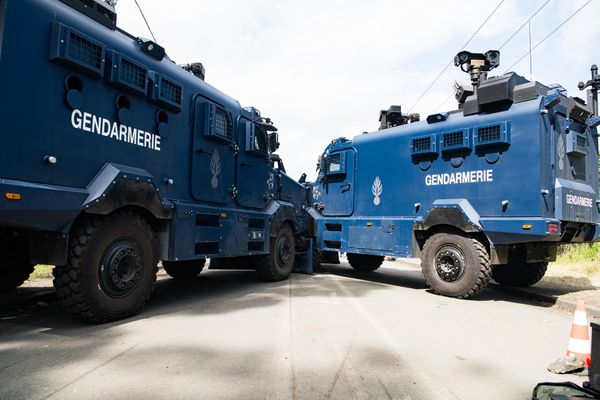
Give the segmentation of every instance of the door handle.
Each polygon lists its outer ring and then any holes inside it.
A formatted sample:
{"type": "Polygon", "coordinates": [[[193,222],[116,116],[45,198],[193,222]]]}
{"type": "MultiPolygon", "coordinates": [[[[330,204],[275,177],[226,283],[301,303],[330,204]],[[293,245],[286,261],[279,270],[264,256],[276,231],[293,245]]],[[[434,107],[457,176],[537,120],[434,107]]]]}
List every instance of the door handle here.
{"type": "Polygon", "coordinates": [[[347,182],[346,183],[340,186],[342,194],[343,193],[350,191],[351,187],[351,183],[347,182]]]}

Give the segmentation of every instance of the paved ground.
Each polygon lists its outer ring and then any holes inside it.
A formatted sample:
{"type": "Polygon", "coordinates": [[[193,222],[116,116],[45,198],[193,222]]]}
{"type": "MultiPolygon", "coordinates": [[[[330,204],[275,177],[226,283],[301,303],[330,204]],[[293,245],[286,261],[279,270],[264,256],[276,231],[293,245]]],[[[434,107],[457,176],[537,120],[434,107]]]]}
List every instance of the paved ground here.
{"type": "Polygon", "coordinates": [[[268,284],[258,282],[251,271],[206,271],[195,282],[181,282],[166,278],[159,280],[151,302],[138,317],[116,323],[94,326],[83,324],[61,311],[50,299],[17,311],[0,310],[0,399],[50,399],[110,398],[123,399],[198,398],[345,399],[528,399],[536,382],[570,380],[581,383],[583,377],[550,375],[546,370],[547,365],[564,354],[572,320],[571,313],[491,287],[475,300],[462,301],[429,294],[416,268],[386,264],[379,272],[367,275],[355,274],[347,265],[328,266],[323,274],[312,276],[294,275],[290,281],[268,284]]]}
{"type": "MultiPolygon", "coordinates": [[[[588,278],[583,278],[569,277],[569,279],[562,279],[552,276],[546,276],[539,282],[532,287],[524,288],[502,288],[502,290],[516,295],[549,303],[565,309],[573,311],[579,299],[584,300],[586,305],[586,310],[588,314],[600,318],[600,291],[588,278]]],[[[394,262],[404,268],[412,269],[416,271],[420,270],[420,259],[400,259],[394,262]]],[[[501,288],[492,281],[490,284],[491,287],[501,288]]],[[[562,267],[557,264],[557,268],[562,267]]]]}

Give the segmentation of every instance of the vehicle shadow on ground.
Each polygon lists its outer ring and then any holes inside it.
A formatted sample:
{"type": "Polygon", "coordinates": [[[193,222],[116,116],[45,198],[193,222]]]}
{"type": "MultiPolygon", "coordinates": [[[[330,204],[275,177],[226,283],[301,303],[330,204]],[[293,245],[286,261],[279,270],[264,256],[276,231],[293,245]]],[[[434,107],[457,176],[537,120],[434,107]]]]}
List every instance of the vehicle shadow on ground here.
{"type": "Polygon", "coordinates": [[[557,296],[564,295],[591,290],[596,290],[599,288],[593,285],[589,278],[583,277],[567,277],[546,276],[537,284],[532,287],[535,288],[544,290],[551,295],[555,295],[557,296]]]}
{"type": "Polygon", "coordinates": [[[322,264],[317,274],[328,274],[367,281],[415,289],[427,289],[427,286],[420,272],[416,270],[411,270],[388,268],[378,270],[374,272],[363,272],[354,270],[348,265],[344,263],[339,265],[331,264],[322,264]]]}
{"type": "MultiPolygon", "coordinates": [[[[353,270],[349,265],[343,263],[339,265],[322,265],[319,273],[329,274],[378,283],[425,291],[433,295],[436,295],[427,285],[419,269],[398,268],[390,267],[378,270],[374,272],[362,272],[353,270]]],[[[475,301],[482,302],[503,301],[539,307],[550,308],[556,304],[557,298],[553,296],[557,293],[547,290],[525,291],[517,288],[503,287],[497,284],[492,281],[485,290],[475,297],[471,299],[460,301],[475,301]]]]}
{"type": "MultiPolygon", "coordinates": [[[[189,280],[179,280],[160,274],[150,299],[146,305],[138,315],[119,321],[97,325],[82,321],[62,310],[51,287],[43,288],[20,288],[16,294],[17,299],[7,304],[0,303],[0,323],[4,321],[13,324],[46,329],[46,333],[68,336],[77,336],[157,316],[172,314],[204,315],[229,313],[252,308],[266,308],[286,301],[292,297],[314,297],[345,296],[350,295],[339,291],[333,283],[314,275],[293,274],[289,280],[274,282],[262,282],[253,270],[209,270],[201,273],[197,278],[189,280]],[[33,296],[34,292],[42,289],[45,294],[41,297],[33,296]]],[[[354,297],[361,297],[374,290],[385,290],[385,286],[371,285],[357,285],[350,294],[354,297]]]]}

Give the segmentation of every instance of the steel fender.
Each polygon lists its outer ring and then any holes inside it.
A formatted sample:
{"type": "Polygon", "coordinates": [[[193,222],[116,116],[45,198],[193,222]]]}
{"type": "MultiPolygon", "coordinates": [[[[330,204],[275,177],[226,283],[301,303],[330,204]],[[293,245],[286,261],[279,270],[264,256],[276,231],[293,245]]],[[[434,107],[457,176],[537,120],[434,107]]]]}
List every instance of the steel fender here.
{"type": "Polygon", "coordinates": [[[0,190],[4,193],[15,193],[21,196],[20,200],[16,201],[3,198],[0,202],[0,219],[5,226],[51,232],[67,233],[71,222],[81,213],[81,205],[88,193],[83,189],[18,181],[0,179],[0,190]]]}
{"type": "Polygon", "coordinates": [[[433,202],[432,207],[427,214],[419,228],[424,231],[439,225],[447,225],[455,227],[465,232],[479,232],[483,229],[480,223],[480,216],[467,199],[446,199],[442,200],[437,200],[433,202]]]}
{"type": "Polygon", "coordinates": [[[127,206],[139,206],[149,211],[155,217],[161,219],[170,219],[173,211],[165,206],[154,183],[154,177],[145,170],[111,163],[105,165],[99,173],[88,186],[87,190],[89,194],[83,205],[87,213],[106,215],[120,208],[127,206]]]}
{"type": "Polygon", "coordinates": [[[276,236],[280,228],[284,222],[289,221],[292,223],[292,230],[296,233],[298,229],[298,222],[293,204],[285,202],[275,201],[271,203],[268,209],[268,212],[270,216],[270,233],[271,237],[276,236]]]}

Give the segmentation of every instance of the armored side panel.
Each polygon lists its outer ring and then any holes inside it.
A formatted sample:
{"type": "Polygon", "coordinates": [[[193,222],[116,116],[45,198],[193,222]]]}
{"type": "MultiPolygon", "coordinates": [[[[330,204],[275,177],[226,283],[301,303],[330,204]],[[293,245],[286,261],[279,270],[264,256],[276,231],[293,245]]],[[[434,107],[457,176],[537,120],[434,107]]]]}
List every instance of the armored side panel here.
{"type": "MultiPolygon", "coordinates": [[[[294,215],[293,224],[298,224],[305,195],[302,187],[273,166],[269,137],[259,113],[255,109],[244,110],[236,101],[180,67],[167,57],[160,46],[114,29],[113,23],[99,23],[98,18],[113,17],[100,8],[91,15],[84,0],[0,0],[0,86],[2,94],[0,164],[0,231],[38,232],[42,235],[58,235],[65,245],[71,225],[82,213],[106,215],[120,209],[132,210],[151,220],[159,234],[162,259],[173,260],[268,253],[272,222],[284,215],[294,215]],[[299,199],[281,198],[283,193],[289,196],[301,195],[299,199]],[[288,207],[300,207],[288,214],[288,207]],[[4,193],[16,194],[10,200],[4,193]]],[[[60,264],[65,259],[52,259],[53,263],[60,264]]]]}
{"type": "MultiPolygon", "coordinates": [[[[543,85],[528,82],[514,73],[482,82],[477,95],[468,99],[474,107],[445,114],[436,114],[423,121],[358,136],[351,141],[337,139],[322,155],[320,180],[312,186],[313,215],[318,225],[318,247],[326,250],[379,255],[404,256],[418,255],[425,239],[434,231],[459,232],[485,238],[492,250],[519,243],[548,243],[592,241],[599,237],[597,198],[598,188],[598,163],[596,130],[586,123],[590,114],[585,105],[543,85]]],[[[493,263],[507,262],[505,257],[492,251],[493,263]]]]}

